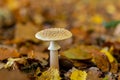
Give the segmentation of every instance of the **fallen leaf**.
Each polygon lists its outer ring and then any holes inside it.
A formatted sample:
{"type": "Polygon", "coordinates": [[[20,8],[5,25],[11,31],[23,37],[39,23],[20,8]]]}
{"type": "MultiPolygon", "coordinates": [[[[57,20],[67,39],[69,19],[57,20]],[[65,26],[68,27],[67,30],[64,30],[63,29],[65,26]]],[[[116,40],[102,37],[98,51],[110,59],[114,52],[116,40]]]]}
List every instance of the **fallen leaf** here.
{"type": "Polygon", "coordinates": [[[87,35],[86,30],[82,27],[75,27],[71,29],[71,31],[73,35],[74,41],[75,43],[79,43],[79,41],[85,39],[86,35],[87,35]],[[81,34],[82,34],[82,35],[81,36],[81,34]]]}
{"type": "Polygon", "coordinates": [[[74,69],[71,74],[70,79],[73,80],[86,80],[87,74],[85,71],[74,69]]]}
{"type": "Polygon", "coordinates": [[[16,62],[24,64],[26,62],[25,59],[26,58],[8,58],[8,62],[3,66],[6,68],[12,67],[12,65],[16,62]]]}
{"type": "Polygon", "coordinates": [[[4,68],[5,63],[4,65],[4,63],[0,63],[0,69],[4,68]]]}
{"type": "Polygon", "coordinates": [[[92,57],[91,51],[90,53],[86,48],[80,46],[76,46],[78,47],[71,48],[63,52],[63,55],[67,57],[68,58],[72,59],[85,60],[93,58],[92,57]]]}
{"type": "Polygon", "coordinates": [[[118,75],[118,80],[120,80],[120,72],[118,75]]]}
{"type": "Polygon", "coordinates": [[[93,57],[94,61],[93,61],[97,66],[99,68],[104,72],[108,72],[110,69],[110,63],[106,55],[100,52],[96,51],[93,52],[93,57]]]}
{"type": "Polygon", "coordinates": [[[20,55],[17,51],[16,49],[6,46],[0,46],[0,60],[2,60],[12,57],[19,57],[20,55]]]}
{"type": "Polygon", "coordinates": [[[110,62],[116,61],[115,60],[115,59],[110,52],[109,53],[107,46],[106,48],[102,48],[101,51],[103,53],[107,56],[110,62]]]}
{"type": "Polygon", "coordinates": [[[19,1],[13,0],[6,0],[8,8],[11,10],[15,10],[19,8],[20,6],[19,1]]]}
{"type": "Polygon", "coordinates": [[[28,57],[30,58],[34,58],[40,60],[44,59],[48,59],[49,56],[48,53],[43,53],[45,52],[41,53],[43,52],[31,51],[29,52],[28,53],[28,57]]]}
{"type": "Polygon", "coordinates": [[[27,41],[25,40],[31,40],[37,42],[38,41],[35,37],[35,33],[39,31],[39,29],[33,25],[33,24],[28,22],[27,24],[22,24],[18,23],[16,26],[15,33],[15,40],[20,41],[25,41],[23,40],[27,41]]]}
{"type": "Polygon", "coordinates": [[[119,62],[115,61],[109,64],[111,64],[110,72],[115,73],[117,73],[119,69],[118,67],[118,63],[119,62]]]}
{"type": "Polygon", "coordinates": [[[114,14],[116,11],[116,6],[115,6],[112,4],[108,4],[106,7],[106,11],[110,14],[114,14]]]}
{"type": "Polygon", "coordinates": [[[41,72],[39,66],[36,70],[35,74],[34,75],[35,77],[39,77],[38,76],[41,72]]]}
{"type": "Polygon", "coordinates": [[[98,24],[102,24],[103,21],[103,17],[101,15],[97,14],[93,16],[92,15],[91,21],[94,23],[98,24]]]}
{"type": "Polygon", "coordinates": [[[103,48],[102,48],[101,52],[105,54],[107,56],[110,63],[110,72],[116,73],[118,70],[118,62],[117,61],[113,56],[110,51],[107,47],[103,48]]]}
{"type": "Polygon", "coordinates": [[[43,72],[41,76],[40,77],[39,76],[37,80],[61,80],[59,73],[59,71],[57,69],[53,68],[49,68],[47,71],[43,72]]]}

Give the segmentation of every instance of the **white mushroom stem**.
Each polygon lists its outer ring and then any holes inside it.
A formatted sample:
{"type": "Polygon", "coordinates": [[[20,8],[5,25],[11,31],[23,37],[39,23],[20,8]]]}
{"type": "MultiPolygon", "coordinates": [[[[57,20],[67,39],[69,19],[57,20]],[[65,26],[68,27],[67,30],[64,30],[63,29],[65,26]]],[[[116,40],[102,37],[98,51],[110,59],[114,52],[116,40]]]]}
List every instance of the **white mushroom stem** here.
{"type": "Polygon", "coordinates": [[[59,64],[58,55],[58,51],[56,50],[50,50],[50,67],[57,68],[55,69],[59,69],[59,64]]]}
{"type": "Polygon", "coordinates": [[[60,47],[55,41],[51,41],[49,47],[48,48],[50,51],[50,67],[51,67],[55,68],[59,70],[59,62],[58,55],[58,51],[60,48],[60,47]]]}

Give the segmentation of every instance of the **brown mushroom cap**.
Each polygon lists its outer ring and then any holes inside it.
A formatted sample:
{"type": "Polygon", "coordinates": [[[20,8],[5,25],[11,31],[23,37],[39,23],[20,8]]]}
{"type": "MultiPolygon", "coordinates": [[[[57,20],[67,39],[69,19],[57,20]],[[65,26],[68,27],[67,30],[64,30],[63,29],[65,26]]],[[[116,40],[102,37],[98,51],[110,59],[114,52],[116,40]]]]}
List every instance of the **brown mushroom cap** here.
{"type": "Polygon", "coordinates": [[[37,33],[36,33],[35,37],[42,40],[47,41],[54,41],[63,40],[71,37],[72,35],[73,34],[69,31],[63,28],[48,28],[50,29],[46,29],[41,31],[37,33]]]}

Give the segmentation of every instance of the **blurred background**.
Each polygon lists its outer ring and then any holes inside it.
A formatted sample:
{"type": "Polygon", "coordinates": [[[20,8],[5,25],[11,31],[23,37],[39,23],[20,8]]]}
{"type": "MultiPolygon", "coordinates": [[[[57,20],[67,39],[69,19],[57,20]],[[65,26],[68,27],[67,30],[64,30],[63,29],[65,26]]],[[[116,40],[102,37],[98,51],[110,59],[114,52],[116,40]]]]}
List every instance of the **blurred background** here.
{"type": "Polygon", "coordinates": [[[34,37],[35,33],[43,29],[55,27],[60,27],[65,28],[69,30],[73,33],[73,37],[70,39],[66,40],[62,42],[61,46],[65,49],[69,47],[74,44],[74,45],[79,44],[99,45],[100,46],[104,40],[120,40],[120,25],[118,25],[120,22],[120,0],[0,0],[0,44],[10,45],[14,45],[15,46],[22,43],[27,42],[25,41],[32,43],[42,44],[42,46],[47,45],[40,41],[38,40],[34,37]]]}
{"type": "Polygon", "coordinates": [[[10,40],[15,39],[16,41],[25,40],[29,40],[38,41],[34,38],[34,34],[38,31],[42,29],[56,27],[61,27],[69,29],[73,34],[73,36],[74,40],[71,42],[76,43],[86,39],[84,38],[88,38],[88,34],[94,36],[100,36],[103,34],[108,34],[116,36],[118,36],[120,33],[118,30],[114,32],[114,30],[119,22],[120,22],[120,0],[0,0],[0,42],[6,40],[10,40]],[[92,34],[94,31],[97,34],[92,34]],[[112,30],[111,28],[112,26],[112,30]]]}

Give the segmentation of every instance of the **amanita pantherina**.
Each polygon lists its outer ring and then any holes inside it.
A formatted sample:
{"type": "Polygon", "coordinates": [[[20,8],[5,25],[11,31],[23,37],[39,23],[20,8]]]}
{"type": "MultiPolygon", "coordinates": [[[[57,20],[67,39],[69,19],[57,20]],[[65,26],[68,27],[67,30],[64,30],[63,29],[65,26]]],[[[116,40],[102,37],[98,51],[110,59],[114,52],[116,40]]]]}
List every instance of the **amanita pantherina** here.
{"type": "Polygon", "coordinates": [[[60,47],[57,43],[56,41],[63,40],[71,37],[72,35],[73,34],[69,31],[63,28],[48,28],[50,29],[46,29],[41,31],[37,33],[36,33],[35,37],[44,41],[50,41],[50,46],[49,44],[48,50],[50,50],[50,67],[53,67],[59,69],[59,64],[58,55],[58,51],[60,48],[60,47]]]}

